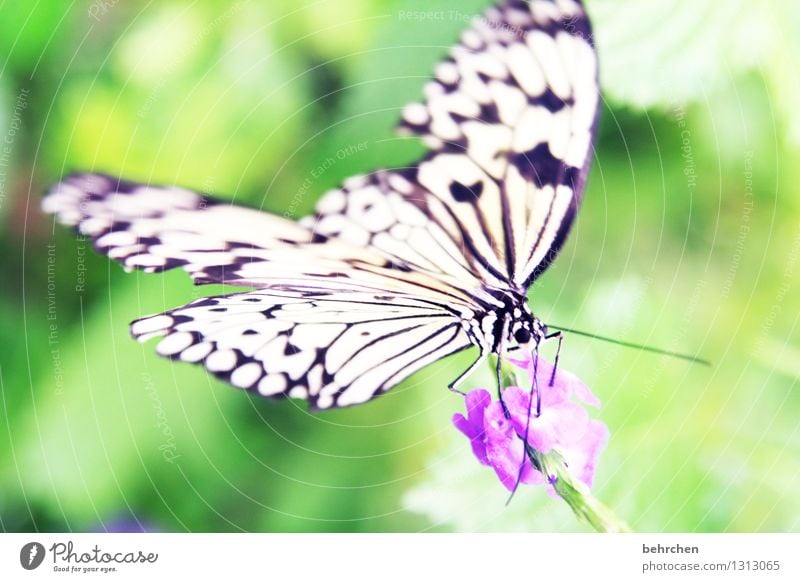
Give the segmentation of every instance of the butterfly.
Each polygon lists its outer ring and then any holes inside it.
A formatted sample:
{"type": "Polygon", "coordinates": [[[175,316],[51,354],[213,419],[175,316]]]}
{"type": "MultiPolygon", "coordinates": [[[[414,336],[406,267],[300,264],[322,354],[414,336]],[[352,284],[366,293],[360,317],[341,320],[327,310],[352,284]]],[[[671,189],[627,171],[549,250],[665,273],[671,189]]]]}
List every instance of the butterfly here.
{"type": "Polygon", "coordinates": [[[302,398],[315,410],[355,405],[379,396],[427,364],[474,346],[478,353],[474,363],[449,385],[453,390],[490,354],[500,358],[517,348],[533,349],[552,334],[528,306],[527,289],[557,256],[575,219],[589,171],[599,108],[597,61],[589,22],[581,3],[574,0],[506,0],[476,17],[424,88],[424,100],[404,107],[399,131],[420,138],[429,150],[413,165],[353,177],[321,198],[314,214],[299,221],[228,203],[179,187],[142,184],[100,174],[72,174],[53,187],[43,200],[43,210],[92,239],[96,249],[127,268],[153,273],[182,267],[197,284],[225,284],[249,288],[242,292],[203,298],[165,312],[132,322],[131,333],[140,342],[159,337],[156,353],[174,360],[199,364],[234,386],[268,397],[302,398]]]}

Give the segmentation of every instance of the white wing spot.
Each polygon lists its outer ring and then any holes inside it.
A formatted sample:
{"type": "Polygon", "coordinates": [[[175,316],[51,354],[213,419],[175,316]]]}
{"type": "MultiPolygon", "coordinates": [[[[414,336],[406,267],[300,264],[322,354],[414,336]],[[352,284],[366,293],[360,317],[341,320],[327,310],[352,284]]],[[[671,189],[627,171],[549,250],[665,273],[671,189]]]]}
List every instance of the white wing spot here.
{"type": "Polygon", "coordinates": [[[263,369],[261,365],[255,362],[249,362],[235,369],[231,375],[230,381],[234,386],[242,388],[250,388],[256,383],[263,373],[263,369]]]}
{"type": "Polygon", "coordinates": [[[132,334],[139,335],[168,329],[174,322],[173,318],[167,315],[159,315],[141,320],[135,322],[131,327],[132,334]]]}
{"type": "Polygon", "coordinates": [[[475,50],[479,50],[482,46],[482,40],[479,34],[475,30],[468,29],[462,33],[461,38],[461,42],[468,48],[475,50]]]}
{"type": "Polygon", "coordinates": [[[428,122],[430,118],[427,108],[422,103],[411,103],[406,105],[403,111],[403,118],[410,123],[416,125],[422,125],[428,122]]]}
{"type": "Polygon", "coordinates": [[[541,68],[532,54],[529,48],[519,43],[515,43],[509,47],[507,52],[509,69],[520,86],[527,94],[535,97],[540,95],[546,90],[546,82],[541,68]]]}
{"type": "Polygon", "coordinates": [[[237,360],[235,352],[230,349],[215,351],[206,358],[206,365],[209,370],[213,372],[226,372],[231,370],[235,367],[237,360]]]}
{"type": "Polygon", "coordinates": [[[97,246],[101,248],[112,246],[124,246],[133,245],[137,242],[137,238],[131,231],[115,231],[102,236],[97,241],[97,246]]]}
{"type": "Polygon", "coordinates": [[[212,344],[206,342],[202,342],[186,348],[181,354],[179,358],[183,361],[195,363],[201,361],[211,352],[213,348],[212,344]]]}
{"type": "Polygon", "coordinates": [[[549,85],[555,94],[562,99],[566,100],[571,94],[571,87],[554,39],[544,32],[534,30],[527,37],[527,42],[530,48],[533,52],[543,71],[549,85]]]}
{"type": "Polygon", "coordinates": [[[324,409],[330,408],[334,402],[334,398],[329,395],[323,395],[318,398],[316,402],[317,408],[324,409]]]}
{"type": "Polygon", "coordinates": [[[151,267],[166,266],[166,258],[149,254],[141,254],[128,258],[126,261],[126,265],[132,267],[134,266],[139,267],[151,267]]]}
{"type": "Polygon", "coordinates": [[[158,354],[165,356],[170,356],[178,353],[191,346],[194,340],[192,334],[187,332],[179,332],[171,334],[166,337],[157,345],[156,350],[158,354]]]}
{"type": "MultiPolygon", "coordinates": [[[[390,174],[388,179],[390,187],[400,193],[405,194],[411,194],[413,191],[413,187],[411,183],[400,175],[392,173],[390,174]]],[[[391,193],[389,196],[391,197],[391,193]]]]}
{"type": "Polygon", "coordinates": [[[287,387],[287,381],[283,374],[273,374],[263,377],[257,386],[258,393],[264,396],[273,396],[282,393],[287,387]]]}
{"type": "Polygon", "coordinates": [[[306,388],[301,386],[295,386],[289,391],[288,396],[291,398],[304,399],[308,397],[308,392],[306,388]]]}
{"type": "Polygon", "coordinates": [[[437,65],[435,71],[436,76],[440,81],[449,85],[455,84],[459,81],[460,75],[457,67],[454,63],[447,61],[449,62],[443,62],[437,65]]]}
{"type": "Polygon", "coordinates": [[[320,200],[316,206],[317,213],[326,214],[334,213],[343,211],[345,209],[347,202],[346,196],[342,190],[334,189],[326,193],[320,200]]]}

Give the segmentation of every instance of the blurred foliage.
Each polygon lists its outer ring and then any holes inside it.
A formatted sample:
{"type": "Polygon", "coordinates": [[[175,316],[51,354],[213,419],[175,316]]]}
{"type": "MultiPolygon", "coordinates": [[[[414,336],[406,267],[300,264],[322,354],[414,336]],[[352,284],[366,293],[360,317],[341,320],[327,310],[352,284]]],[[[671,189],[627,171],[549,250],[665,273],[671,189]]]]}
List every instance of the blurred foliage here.
{"type": "MultiPolygon", "coordinates": [[[[400,15],[421,5],[397,0],[189,2],[172,0],[158,3],[100,1],[86,5],[4,3],[0,9],[0,241],[6,272],[0,284],[0,389],[0,530],[96,530],[118,520],[136,520],[155,530],[235,531],[581,530],[566,507],[537,490],[521,491],[507,509],[504,490],[475,462],[448,420],[463,405],[443,388],[471,354],[430,366],[387,395],[361,407],[311,416],[300,401],[268,402],[232,390],[196,367],[171,364],[128,338],[127,322],[223,289],[192,286],[183,274],[127,275],[37,210],[44,187],[71,169],[106,171],[135,179],[181,184],[275,211],[302,216],[322,192],[353,173],[412,161],[422,146],[391,132],[401,106],[418,95],[433,65],[484,1],[425,3],[424,10],[447,12],[445,20],[411,20],[400,15]],[[336,162],[323,173],[315,169],[329,157],[336,162]]],[[[594,21],[606,99],[594,166],[584,205],[566,250],[530,293],[534,310],[546,321],[702,355],[715,363],[707,369],[573,336],[565,342],[562,364],[579,374],[605,403],[599,414],[613,435],[599,467],[595,493],[637,529],[649,531],[779,531],[800,529],[800,398],[798,394],[800,233],[797,100],[798,9],[787,2],[588,1],[594,21]]],[[[487,370],[474,385],[491,381],[487,370]]]]}

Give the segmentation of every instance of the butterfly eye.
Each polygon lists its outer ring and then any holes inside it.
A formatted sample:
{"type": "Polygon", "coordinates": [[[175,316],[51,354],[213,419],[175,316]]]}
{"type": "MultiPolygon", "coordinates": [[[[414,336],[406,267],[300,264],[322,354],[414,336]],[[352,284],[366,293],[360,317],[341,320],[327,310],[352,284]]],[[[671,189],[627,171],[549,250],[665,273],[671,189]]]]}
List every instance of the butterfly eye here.
{"type": "Polygon", "coordinates": [[[528,343],[531,337],[530,332],[524,328],[520,328],[515,331],[514,336],[515,340],[520,344],[528,343]]]}

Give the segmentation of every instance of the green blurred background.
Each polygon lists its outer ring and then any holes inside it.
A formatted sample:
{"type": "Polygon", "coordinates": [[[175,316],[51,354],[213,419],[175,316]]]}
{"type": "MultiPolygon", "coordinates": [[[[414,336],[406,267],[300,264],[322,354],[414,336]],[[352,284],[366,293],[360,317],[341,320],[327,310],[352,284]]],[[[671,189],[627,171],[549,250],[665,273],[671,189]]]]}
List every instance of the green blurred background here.
{"type": "MultiPolygon", "coordinates": [[[[299,218],[322,193],[350,174],[412,161],[423,148],[391,131],[403,103],[418,98],[428,73],[483,1],[415,3],[390,0],[89,2],[0,4],[0,247],[5,271],[0,279],[0,527],[3,531],[137,529],[169,531],[584,531],[563,503],[536,489],[525,489],[505,508],[505,492],[488,469],[479,466],[448,420],[463,404],[444,387],[472,354],[428,367],[379,400],[355,408],[310,416],[302,402],[260,400],[231,389],[193,366],[172,364],[128,338],[128,321],[170,308],[222,288],[193,287],[184,274],[127,274],[38,211],[43,189],[71,169],[105,171],[139,180],[179,184],[299,218]]],[[[612,438],[600,461],[594,493],[640,531],[800,531],[800,332],[800,207],[798,199],[800,13],[793,2],[588,0],[601,58],[604,108],[593,171],[578,223],[563,254],[531,292],[532,307],[545,321],[704,356],[715,363],[710,369],[572,336],[565,343],[561,365],[578,373],[604,402],[596,416],[609,425],[612,438]]],[[[489,384],[488,370],[473,385],[489,384]]]]}

